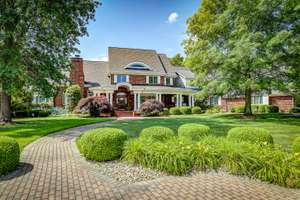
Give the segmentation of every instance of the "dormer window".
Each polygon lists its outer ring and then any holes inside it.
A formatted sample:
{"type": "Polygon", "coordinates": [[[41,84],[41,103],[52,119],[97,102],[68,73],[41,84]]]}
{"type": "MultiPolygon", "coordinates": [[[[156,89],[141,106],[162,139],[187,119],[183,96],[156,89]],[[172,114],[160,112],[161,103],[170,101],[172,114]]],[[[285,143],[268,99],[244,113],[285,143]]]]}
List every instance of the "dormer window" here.
{"type": "Polygon", "coordinates": [[[147,65],[141,62],[135,62],[131,63],[127,65],[124,67],[125,69],[136,70],[151,70],[151,68],[147,65]]]}

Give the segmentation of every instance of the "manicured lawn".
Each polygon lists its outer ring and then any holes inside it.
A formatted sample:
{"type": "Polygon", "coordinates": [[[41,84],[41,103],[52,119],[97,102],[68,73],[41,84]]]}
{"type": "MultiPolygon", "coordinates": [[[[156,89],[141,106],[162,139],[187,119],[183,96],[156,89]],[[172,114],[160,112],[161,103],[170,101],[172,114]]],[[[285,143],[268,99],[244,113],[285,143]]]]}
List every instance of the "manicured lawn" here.
{"type": "Polygon", "coordinates": [[[33,118],[15,119],[16,124],[7,126],[0,126],[0,136],[9,136],[15,138],[19,143],[22,150],[26,145],[43,136],[47,135],[51,133],[70,128],[78,126],[90,124],[100,122],[108,121],[111,119],[101,118],[89,118],[77,117],[73,116],[71,117],[57,117],[37,118],[33,118]]]}
{"type": "Polygon", "coordinates": [[[152,118],[139,120],[129,121],[116,121],[110,126],[120,128],[127,132],[130,137],[134,137],[138,136],[140,132],[143,128],[156,125],[169,127],[176,131],[179,126],[186,123],[198,123],[208,125],[213,131],[216,136],[226,136],[229,129],[235,127],[244,126],[248,126],[265,128],[270,131],[270,132],[274,138],[276,144],[280,144],[285,148],[289,149],[291,145],[294,138],[300,135],[300,118],[290,117],[292,116],[281,114],[265,114],[257,115],[257,118],[252,120],[246,119],[241,119],[240,114],[215,114],[213,115],[204,114],[200,115],[174,116],[167,118],[152,118]]]}

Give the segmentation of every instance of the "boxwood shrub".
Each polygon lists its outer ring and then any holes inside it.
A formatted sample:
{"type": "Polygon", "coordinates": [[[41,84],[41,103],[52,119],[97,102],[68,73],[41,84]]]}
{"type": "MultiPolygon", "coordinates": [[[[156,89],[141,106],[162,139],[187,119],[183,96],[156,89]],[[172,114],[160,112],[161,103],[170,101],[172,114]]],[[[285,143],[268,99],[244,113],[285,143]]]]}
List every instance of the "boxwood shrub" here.
{"type": "Polygon", "coordinates": [[[234,109],[230,110],[236,113],[243,113],[244,111],[244,106],[236,106],[232,108],[234,109]]]}
{"type": "Polygon", "coordinates": [[[300,155],[300,137],[298,137],[294,139],[292,146],[292,152],[295,153],[299,153],[300,155]]]}
{"type": "Polygon", "coordinates": [[[198,141],[204,137],[210,134],[211,132],[210,128],[208,126],[194,123],[190,123],[182,125],[178,128],[178,136],[181,138],[188,139],[194,141],[198,141]]]}
{"type": "Polygon", "coordinates": [[[172,115],[181,115],[182,114],[179,107],[173,107],[169,109],[169,113],[172,115]]]}
{"type": "Polygon", "coordinates": [[[294,107],[290,109],[289,112],[292,113],[300,113],[300,107],[294,107]]]}
{"type": "Polygon", "coordinates": [[[169,109],[167,108],[163,108],[163,114],[164,116],[168,116],[169,114],[169,109]]]}
{"type": "Polygon", "coordinates": [[[19,145],[15,139],[8,137],[4,136],[0,136],[0,175],[2,175],[14,170],[17,166],[19,162],[20,156],[20,150],[19,145]]]}
{"type": "Polygon", "coordinates": [[[180,110],[181,114],[185,115],[192,114],[192,108],[187,106],[184,106],[180,107],[180,110]]]}
{"type": "Polygon", "coordinates": [[[114,128],[99,128],[97,129],[91,130],[85,133],[78,139],[77,144],[80,151],[86,158],[90,160],[101,161],[105,161],[117,159],[121,156],[124,142],[127,138],[127,135],[123,130],[114,128]]]}
{"type": "Polygon", "coordinates": [[[202,113],[202,109],[198,106],[196,106],[192,108],[192,114],[201,114],[202,113]]]}
{"type": "Polygon", "coordinates": [[[166,127],[158,126],[153,126],[151,127],[145,128],[141,131],[140,136],[141,139],[144,139],[154,141],[165,141],[173,137],[174,135],[174,133],[172,129],[166,127]]]}
{"type": "Polygon", "coordinates": [[[243,141],[247,142],[254,143],[261,145],[266,145],[273,144],[273,138],[269,132],[268,130],[262,128],[250,127],[236,127],[229,130],[227,136],[228,139],[233,140],[239,142],[243,141]]]}

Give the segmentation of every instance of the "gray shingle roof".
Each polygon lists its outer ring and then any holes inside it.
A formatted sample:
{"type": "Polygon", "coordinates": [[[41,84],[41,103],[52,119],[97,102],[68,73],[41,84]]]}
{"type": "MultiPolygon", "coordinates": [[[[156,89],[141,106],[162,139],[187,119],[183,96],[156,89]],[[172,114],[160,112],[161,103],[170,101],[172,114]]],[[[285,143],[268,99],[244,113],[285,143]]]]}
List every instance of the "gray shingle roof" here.
{"type": "Polygon", "coordinates": [[[87,82],[92,86],[106,86],[110,84],[110,78],[108,77],[109,73],[109,67],[108,62],[100,61],[90,61],[84,60],[83,63],[83,69],[85,77],[85,82],[87,82]]]}
{"type": "Polygon", "coordinates": [[[187,79],[194,79],[195,77],[194,73],[188,68],[181,66],[173,66],[173,67],[175,71],[178,75],[182,76],[187,79]]]}

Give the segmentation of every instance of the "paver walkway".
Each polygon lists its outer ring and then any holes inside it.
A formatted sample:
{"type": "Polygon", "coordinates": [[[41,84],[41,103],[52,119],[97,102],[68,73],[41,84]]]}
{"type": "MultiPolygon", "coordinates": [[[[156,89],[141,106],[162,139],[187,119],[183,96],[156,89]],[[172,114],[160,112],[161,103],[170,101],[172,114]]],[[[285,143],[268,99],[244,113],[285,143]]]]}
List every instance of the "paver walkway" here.
{"type": "Polygon", "coordinates": [[[293,190],[273,185],[245,179],[233,176],[210,175],[206,174],[192,177],[165,177],[150,181],[127,185],[121,185],[105,177],[98,175],[94,164],[90,162],[86,162],[79,154],[74,142],[75,138],[83,131],[101,126],[108,123],[89,125],[70,129],[44,137],[32,143],[25,148],[22,154],[22,166],[16,171],[4,177],[0,177],[0,199],[96,199],[196,199],[206,199],[217,200],[236,199],[240,200],[245,199],[281,199],[285,200],[292,199],[300,199],[300,195],[299,190],[293,190]]]}

